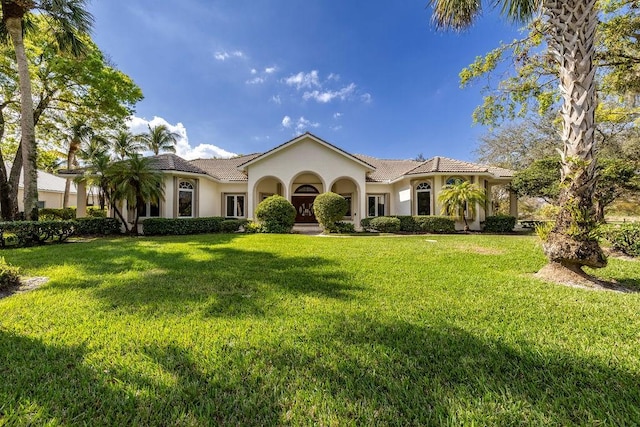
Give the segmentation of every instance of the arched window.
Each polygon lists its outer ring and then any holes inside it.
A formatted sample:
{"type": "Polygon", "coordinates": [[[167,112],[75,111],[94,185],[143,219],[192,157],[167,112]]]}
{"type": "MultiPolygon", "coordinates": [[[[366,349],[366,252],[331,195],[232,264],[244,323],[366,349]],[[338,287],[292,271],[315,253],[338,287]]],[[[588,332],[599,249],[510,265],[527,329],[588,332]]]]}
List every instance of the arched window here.
{"type": "Polygon", "coordinates": [[[431,186],[429,183],[423,182],[416,187],[416,191],[417,215],[431,215],[431,186]]]}
{"type": "Polygon", "coordinates": [[[467,181],[463,178],[458,176],[453,176],[455,177],[451,177],[446,180],[446,185],[455,185],[462,184],[460,183],[467,181]]]}
{"type": "Polygon", "coordinates": [[[194,190],[194,187],[192,183],[188,181],[180,181],[178,187],[178,217],[193,217],[194,190]]]}
{"type": "Polygon", "coordinates": [[[319,194],[319,192],[314,186],[306,184],[307,185],[302,185],[298,187],[295,191],[296,194],[319,194]]]}

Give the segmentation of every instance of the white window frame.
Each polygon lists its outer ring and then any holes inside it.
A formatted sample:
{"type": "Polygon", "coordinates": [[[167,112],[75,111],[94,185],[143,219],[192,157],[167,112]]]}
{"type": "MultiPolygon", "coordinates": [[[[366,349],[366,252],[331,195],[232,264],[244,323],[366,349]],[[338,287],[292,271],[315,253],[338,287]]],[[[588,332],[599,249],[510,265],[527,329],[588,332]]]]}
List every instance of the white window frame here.
{"type": "Polygon", "coordinates": [[[416,186],[415,195],[415,206],[416,210],[415,211],[416,215],[420,215],[419,210],[418,195],[422,193],[429,193],[429,216],[432,215],[433,211],[432,198],[432,194],[433,188],[430,182],[421,182],[416,186]],[[420,188],[420,187],[425,185],[428,186],[428,189],[420,188]]]}
{"type": "Polygon", "coordinates": [[[193,218],[195,209],[195,186],[192,182],[185,180],[181,180],[178,182],[177,195],[177,207],[178,205],[177,213],[178,218],[193,218]],[[181,192],[187,193],[191,193],[191,215],[181,215],[180,210],[180,196],[181,192]]]}
{"type": "Polygon", "coordinates": [[[152,202],[146,202],[145,208],[147,215],[144,216],[140,215],[140,218],[158,218],[162,217],[161,206],[159,201],[157,202],[158,208],[158,214],[157,216],[153,216],[149,215],[151,212],[151,206],[152,202]]]}
{"type": "Polygon", "coordinates": [[[366,209],[367,217],[370,218],[388,215],[388,211],[389,211],[386,194],[367,194],[367,200],[366,209]],[[371,216],[369,209],[369,201],[372,197],[376,198],[375,209],[375,215],[371,216]],[[378,208],[380,204],[384,205],[383,206],[384,211],[381,216],[378,208]],[[379,203],[380,198],[382,201],[382,203],[379,203]]]}
{"type": "Polygon", "coordinates": [[[247,200],[246,193],[225,193],[224,198],[225,203],[224,210],[225,215],[223,215],[227,218],[246,218],[247,214],[246,210],[247,206],[247,200]],[[237,208],[238,204],[237,199],[239,197],[243,197],[243,215],[238,215],[237,208]],[[230,197],[233,198],[233,211],[234,215],[228,215],[229,199],[230,197]]]}

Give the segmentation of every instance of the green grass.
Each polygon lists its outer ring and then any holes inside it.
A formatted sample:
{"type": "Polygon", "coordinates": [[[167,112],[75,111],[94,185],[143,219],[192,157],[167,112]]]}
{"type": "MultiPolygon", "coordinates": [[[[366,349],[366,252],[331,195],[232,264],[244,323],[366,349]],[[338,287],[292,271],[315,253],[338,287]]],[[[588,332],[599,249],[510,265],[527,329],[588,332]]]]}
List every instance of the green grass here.
{"type": "MultiPolygon", "coordinates": [[[[2,252],[8,262],[22,267],[24,274],[52,278],[43,288],[0,300],[0,425],[209,425],[213,424],[254,425],[632,425],[640,423],[640,294],[587,291],[545,283],[531,277],[546,262],[534,237],[465,235],[461,236],[354,237],[338,238],[291,235],[215,235],[166,238],[117,239],[6,251],[2,252]]],[[[640,262],[611,260],[609,267],[596,273],[640,288],[640,262]]]]}

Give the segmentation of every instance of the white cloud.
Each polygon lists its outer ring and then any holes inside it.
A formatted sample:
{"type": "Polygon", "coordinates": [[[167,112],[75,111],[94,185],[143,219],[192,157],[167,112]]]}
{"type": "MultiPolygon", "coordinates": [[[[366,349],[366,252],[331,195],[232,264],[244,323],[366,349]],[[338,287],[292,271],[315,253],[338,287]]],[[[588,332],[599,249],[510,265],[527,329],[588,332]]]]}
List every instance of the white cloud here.
{"type": "Polygon", "coordinates": [[[292,125],[292,121],[291,117],[287,116],[284,116],[281,123],[283,127],[288,128],[290,128],[292,125]]]}
{"type": "Polygon", "coordinates": [[[279,105],[283,103],[282,102],[280,95],[273,95],[270,99],[270,101],[274,103],[279,105]]]}
{"type": "Polygon", "coordinates": [[[211,144],[200,144],[194,147],[190,144],[185,126],[179,122],[173,126],[163,118],[155,116],[150,121],[136,116],[131,116],[127,121],[127,125],[130,131],[135,134],[147,132],[150,125],[152,127],[160,125],[166,125],[170,132],[174,132],[179,135],[176,144],[176,154],[181,157],[190,160],[198,158],[209,158],[213,157],[224,158],[228,158],[236,156],[236,154],[211,144]]]}
{"type": "Polygon", "coordinates": [[[327,103],[332,101],[333,99],[338,98],[342,100],[347,100],[354,92],[357,86],[353,83],[336,91],[326,90],[328,91],[320,91],[316,90],[309,92],[305,92],[303,95],[303,99],[306,100],[313,99],[320,103],[327,103]]]}
{"type": "Polygon", "coordinates": [[[360,98],[361,100],[366,103],[370,103],[372,101],[372,97],[371,94],[367,93],[365,93],[360,96],[360,98]]]}
{"type": "Polygon", "coordinates": [[[337,112],[335,113],[334,113],[333,117],[334,119],[338,119],[342,117],[343,115],[343,113],[337,112]]]}
{"type": "Polygon", "coordinates": [[[255,75],[257,72],[258,71],[254,68],[250,70],[250,73],[253,75],[255,75]]]}
{"type": "Polygon", "coordinates": [[[241,51],[237,50],[235,51],[229,52],[225,51],[221,51],[215,52],[214,57],[217,60],[222,61],[226,61],[227,59],[234,58],[241,58],[245,57],[245,54],[241,51]]]}
{"type": "Polygon", "coordinates": [[[261,84],[265,82],[265,78],[261,77],[256,77],[252,79],[246,81],[246,84],[261,84]]]}
{"type": "Polygon", "coordinates": [[[264,72],[268,74],[272,74],[276,72],[277,71],[277,67],[275,66],[271,67],[269,67],[265,68],[264,72]]]}
{"type": "Polygon", "coordinates": [[[290,86],[294,86],[298,89],[305,88],[320,87],[319,76],[317,70],[313,70],[308,73],[300,72],[285,79],[285,83],[290,86]]]}
{"type": "Polygon", "coordinates": [[[327,76],[327,80],[333,80],[337,81],[340,80],[340,75],[334,73],[330,73],[328,77],[327,76]]]}
{"type": "Polygon", "coordinates": [[[310,128],[317,128],[321,125],[319,123],[310,121],[303,116],[299,117],[295,122],[290,116],[285,116],[282,120],[281,124],[284,128],[291,129],[295,129],[296,133],[301,133],[306,130],[310,128]]]}

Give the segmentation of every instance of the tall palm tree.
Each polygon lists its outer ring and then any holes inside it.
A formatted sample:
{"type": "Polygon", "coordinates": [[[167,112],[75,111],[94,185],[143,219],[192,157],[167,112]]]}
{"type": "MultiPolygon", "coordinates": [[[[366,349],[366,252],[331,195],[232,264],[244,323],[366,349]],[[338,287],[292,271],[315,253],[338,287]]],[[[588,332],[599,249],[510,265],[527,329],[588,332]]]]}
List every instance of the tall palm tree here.
{"type": "Polygon", "coordinates": [[[140,207],[144,205],[148,202],[157,202],[161,199],[164,199],[164,185],[163,176],[161,172],[151,167],[149,158],[145,158],[138,155],[133,155],[132,157],[124,161],[114,163],[108,172],[107,177],[114,191],[112,196],[113,198],[112,202],[126,201],[129,209],[135,213],[134,222],[130,231],[133,235],[137,234],[140,210],[140,207]]]}
{"type": "Polygon", "coordinates": [[[142,135],[142,141],[148,149],[154,153],[154,155],[158,155],[162,151],[175,153],[175,147],[177,140],[180,136],[179,133],[171,132],[166,125],[163,124],[152,127],[148,125],[149,130],[148,133],[142,135]]]}
{"type": "Polygon", "coordinates": [[[36,219],[38,195],[37,184],[37,150],[34,125],[32,92],[31,87],[31,81],[23,36],[25,28],[23,24],[26,15],[32,10],[37,10],[49,17],[50,29],[60,49],[80,55],[85,48],[78,35],[89,31],[92,25],[93,19],[90,13],[85,10],[85,0],[0,0],[0,5],[2,9],[2,31],[9,35],[15,51],[20,87],[21,130],[24,183],[24,206],[26,219],[36,219]]]}
{"type": "MultiPolygon", "coordinates": [[[[93,129],[85,123],[81,122],[75,122],[69,130],[69,137],[66,156],[66,166],[68,170],[74,169],[77,164],[76,156],[82,145],[89,142],[93,135],[93,129]]],[[[67,208],[69,202],[70,180],[66,180],[63,198],[63,208],[67,208]]]]}
{"type": "Polygon", "coordinates": [[[438,201],[443,205],[446,215],[462,219],[464,223],[464,230],[469,232],[469,226],[466,218],[475,216],[477,204],[485,204],[488,199],[484,190],[473,184],[468,181],[464,181],[448,185],[443,188],[438,197],[438,201]]]}
{"type": "MultiPolygon", "coordinates": [[[[488,3],[501,7],[503,15],[515,21],[525,22],[541,15],[543,19],[549,54],[557,66],[563,103],[561,114],[563,120],[562,189],[560,200],[562,208],[552,232],[543,246],[549,261],[577,272],[582,272],[582,266],[601,267],[606,266],[606,259],[592,232],[594,227],[592,197],[595,189],[596,175],[596,163],[594,155],[596,95],[594,58],[595,54],[595,33],[598,20],[596,6],[597,0],[496,0],[488,3]]],[[[444,28],[463,29],[469,27],[481,13],[484,2],[479,0],[430,0],[433,10],[433,19],[437,27],[444,28]]]]}
{"type": "Polygon", "coordinates": [[[133,156],[144,148],[142,141],[142,135],[138,135],[134,134],[129,131],[118,131],[112,140],[112,149],[117,158],[123,160],[133,156]]]}

